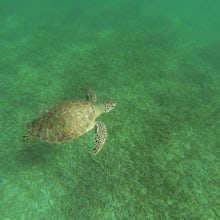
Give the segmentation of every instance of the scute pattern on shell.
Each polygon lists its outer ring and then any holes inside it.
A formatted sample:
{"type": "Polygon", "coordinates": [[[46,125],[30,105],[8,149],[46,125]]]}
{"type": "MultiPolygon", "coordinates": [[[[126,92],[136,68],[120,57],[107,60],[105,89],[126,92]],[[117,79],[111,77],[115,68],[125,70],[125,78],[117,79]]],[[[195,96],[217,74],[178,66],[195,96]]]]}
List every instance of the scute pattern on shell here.
{"type": "Polygon", "coordinates": [[[32,122],[28,124],[28,128],[31,134],[45,141],[50,142],[62,142],[71,140],[80,136],[93,128],[95,124],[95,120],[96,116],[95,108],[93,104],[89,102],[77,101],[67,101],[59,104],[49,109],[44,110],[37,119],[33,120],[32,122]]]}

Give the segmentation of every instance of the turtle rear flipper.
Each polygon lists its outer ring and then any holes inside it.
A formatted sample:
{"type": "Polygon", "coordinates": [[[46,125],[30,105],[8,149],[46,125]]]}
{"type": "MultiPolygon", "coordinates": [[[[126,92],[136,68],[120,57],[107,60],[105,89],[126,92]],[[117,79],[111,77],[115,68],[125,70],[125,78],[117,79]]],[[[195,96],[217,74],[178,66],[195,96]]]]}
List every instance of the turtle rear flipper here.
{"type": "Polygon", "coordinates": [[[29,132],[28,132],[22,136],[22,140],[25,142],[30,142],[31,141],[33,137],[31,133],[29,132]]]}
{"type": "Polygon", "coordinates": [[[97,121],[95,125],[95,145],[93,151],[94,155],[95,155],[102,149],[106,139],[107,135],[107,129],[104,123],[97,121]]]}

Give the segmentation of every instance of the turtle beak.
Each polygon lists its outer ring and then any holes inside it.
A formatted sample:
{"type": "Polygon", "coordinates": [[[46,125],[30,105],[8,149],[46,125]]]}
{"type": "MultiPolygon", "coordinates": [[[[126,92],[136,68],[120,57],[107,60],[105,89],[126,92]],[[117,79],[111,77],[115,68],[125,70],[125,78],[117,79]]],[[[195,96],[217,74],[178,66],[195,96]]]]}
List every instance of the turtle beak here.
{"type": "Polygon", "coordinates": [[[108,100],[104,102],[105,110],[105,112],[109,112],[114,108],[116,108],[114,107],[118,104],[117,103],[116,101],[108,100]]]}

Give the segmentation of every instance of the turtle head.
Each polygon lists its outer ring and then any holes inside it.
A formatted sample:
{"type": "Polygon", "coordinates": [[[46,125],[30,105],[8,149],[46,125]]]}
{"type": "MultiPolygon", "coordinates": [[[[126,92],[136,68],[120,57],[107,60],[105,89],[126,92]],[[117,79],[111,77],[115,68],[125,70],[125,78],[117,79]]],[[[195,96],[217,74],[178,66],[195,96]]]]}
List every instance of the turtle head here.
{"type": "Polygon", "coordinates": [[[104,113],[109,112],[116,106],[116,102],[111,100],[108,100],[104,101],[105,102],[99,104],[95,106],[96,110],[96,116],[97,118],[100,114],[104,113]]]}
{"type": "Polygon", "coordinates": [[[116,101],[108,100],[107,100],[103,102],[104,110],[104,112],[109,112],[113,109],[115,109],[113,108],[117,105],[116,101]]]}

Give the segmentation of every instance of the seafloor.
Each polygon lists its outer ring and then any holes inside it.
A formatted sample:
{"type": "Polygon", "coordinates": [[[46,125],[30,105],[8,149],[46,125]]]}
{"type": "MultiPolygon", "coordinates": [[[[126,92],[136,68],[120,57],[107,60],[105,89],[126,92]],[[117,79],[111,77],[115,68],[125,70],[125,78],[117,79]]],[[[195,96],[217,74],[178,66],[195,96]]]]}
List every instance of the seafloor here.
{"type": "Polygon", "coordinates": [[[220,50],[219,5],[203,1],[146,1],[101,1],[67,1],[63,4],[58,1],[9,1],[3,0],[0,4],[0,172],[0,220],[7,220],[133,220],[167,220],[171,219],[202,220],[220,220],[219,186],[220,176],[219,170],[220,128],[220,50]],[[105,123],[108,129],[108,138],[103,149],[97,156],[93,156],[94,130],[79,138],[70,142],[58,144],[49,144],[36,139],[29,143],[22,143],[22,136],[25,131],[25,124],[35,118],[41,110],[66,99],[85,99],[80,91],[81,87],[90,87],[96,91],[98,102],[107,99],[117,100],[117,107],[111,112],[97,118],[105,123]]]}

